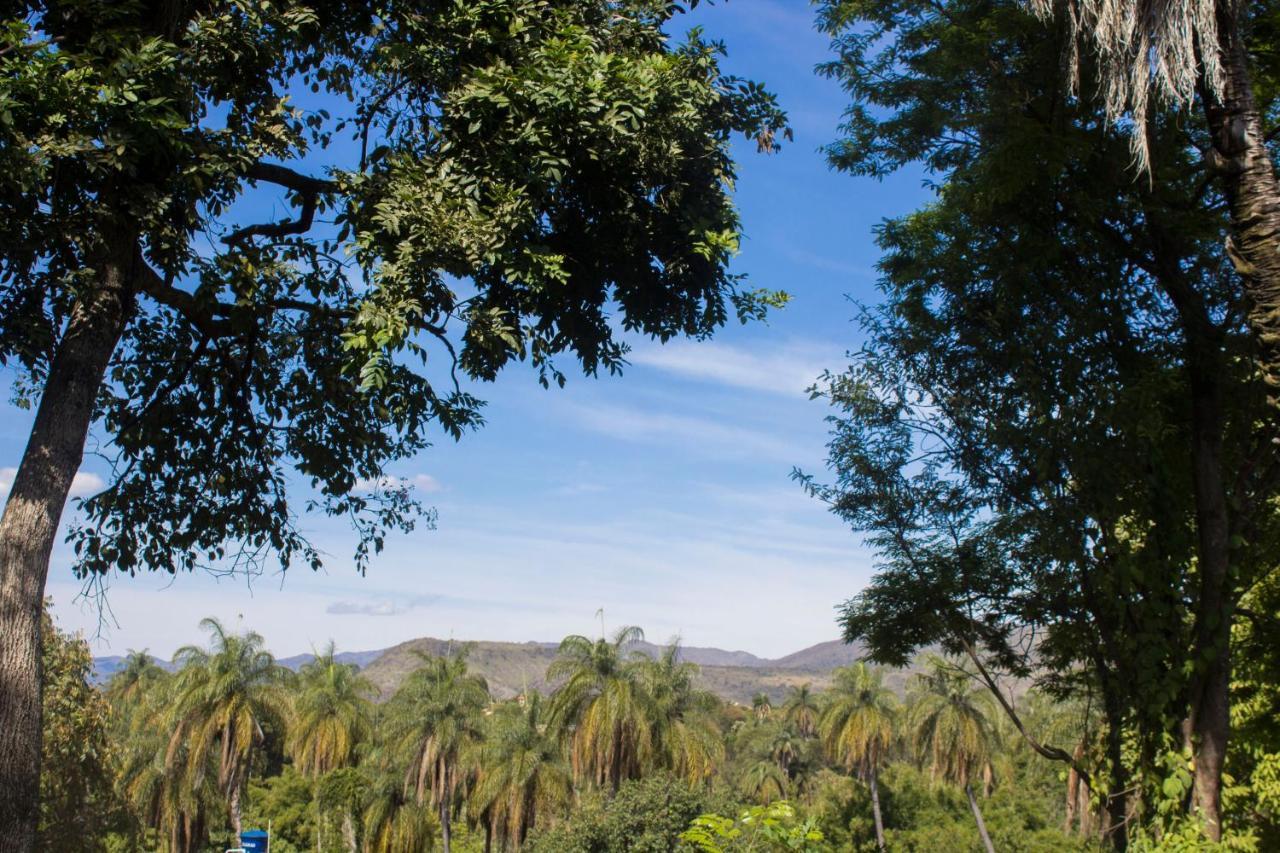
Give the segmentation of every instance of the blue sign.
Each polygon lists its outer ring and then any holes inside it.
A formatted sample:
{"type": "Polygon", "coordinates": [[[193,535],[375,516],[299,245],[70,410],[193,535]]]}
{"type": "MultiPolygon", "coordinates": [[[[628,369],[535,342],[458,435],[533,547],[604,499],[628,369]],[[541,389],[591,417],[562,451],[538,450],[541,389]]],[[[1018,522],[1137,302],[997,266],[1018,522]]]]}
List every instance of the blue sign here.
{"type": "Polygon", "coordinates": [[[260,830],[250,830],[242,833],[240,837],[241,841],[241,847],[248,853],[268,853],[269,838],[268,833],[260,830]]]}

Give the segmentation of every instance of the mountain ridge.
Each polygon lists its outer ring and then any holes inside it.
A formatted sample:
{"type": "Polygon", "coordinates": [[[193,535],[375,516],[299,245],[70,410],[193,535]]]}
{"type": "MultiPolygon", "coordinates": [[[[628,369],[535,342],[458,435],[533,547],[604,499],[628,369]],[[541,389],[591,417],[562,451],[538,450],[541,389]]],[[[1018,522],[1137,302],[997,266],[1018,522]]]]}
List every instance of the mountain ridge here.
{"type": "MultiPolygon", "coordinates": [[[[545,679],[546,668],[554,659],[559,643],[547,642],[460,641],[421,637],[378,650],[337,653],[339,662],[356,664],[378,690],[380,699],[388,698],[419,662],[418,653],[441,655],[465,647],[471,669],[486,678],[495,697],[509,698],[530,689],[545,691],[553,687],[545,679]]],[[[702,646],[680,646],[680,659],[699,665],[698,685],[728,701],[748,703],[755,694],[765,693],[776,703],[792,688],[807,683],[819,690],[829,684],[831,670],[860,659],[862,647],[833,640],[813,645],[777,659],[762,658],[749,652],[702,646]]],[[[98,685],[104,683],[124,666],[124,655],[95,657],[91,680],[98,685]]],[[[280,664],[296,671],[315,657],[310,653],[276,659],[280,664]]],[[[654,658],[664,646],[643,641],[633,644],[631,650],[654,658]]],[[[896,679],[891,673],[887,681],[896,688],[906,678],[896,679]]],[[[171,671],[173,664],[157,659],[158,664],[171,671]]]]}

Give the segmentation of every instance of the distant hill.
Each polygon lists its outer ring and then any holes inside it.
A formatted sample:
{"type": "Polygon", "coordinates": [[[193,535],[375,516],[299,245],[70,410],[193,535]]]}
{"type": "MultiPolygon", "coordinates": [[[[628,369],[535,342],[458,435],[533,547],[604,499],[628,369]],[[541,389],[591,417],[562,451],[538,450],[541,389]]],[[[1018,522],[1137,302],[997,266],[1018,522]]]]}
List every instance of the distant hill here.
{"type": "Polygon", "coordinates": [[[781,669],[790,669],[808,671],[828,671],[835,668],[848,665],[858,660],[863,654],[863,644],[847,644],[839,639],[818,644],[770,662],[771,666],[781,669]]]}
{"type": "MultiPolygon", "coordinates": [[[[833,640],[776,660],[763,659],[746,652],[697,647],[681,647],[682,658],[700,666],[699,685],[728,701],[749,703],[754,695],[763,691],[776,703],[793,687],[810,682],[817,690],[829,686],[831,669],[856,661],[860,649],[833,640]]],[[[548,665],[555,659],[556,643],[453,642],[453,647],[469,646],[468,660],[472,670],[485,676],[494,695],[506,699],[530,688],[545,692],[551,687],[544,678],[548,665]]],[[[439,656],[449,651],[451,642],[422,637],[391,648],[364,669],[364,673],[379,689],[383,697],[391,695],[402,680],[419,665],[415,651],[439,656]]],[[[662,647],[643,641],[635,645],[635,650],[654,657],[662,647]]],[[[905,678],[905,673],[901,679],[888,678],[896,688],[905,678]]]]}
{"type": "MultiPolygon", "coordinates": [[[[95,685],[104,683],[122,669],[126,660],[125,656],[114,655],[94,658],[90,681],[95,685]]],[[[335,657],[340,663],[351,663],[363,668],[380,656],[387,650],[374,650],[357,652],[340,652],[335,657]]],[[[279,659],[278,663],[292,670],[296,671],[315,658],[312,654],[303,654],[279,659]]],[[[175,668],[171,661],[155,658],[157,665],[167,671],[173,671],[175,668]]]]}
{"type": "MultiPolygon", "coordinates": [[[[416,652],[439,656],[466,645],[471,669],[485,677],[495,697],[509,698],[529,689],[547,691],[546,670],[555,657],[557,643],[541,642],[516,643],[487,641],[465,642],[422,637],[383,650],[338,653],[338,661],[356,664],[378,689],[380,698],[389,698],[405,677],[420,664],[416,652]]],[[[833,639],[771,661],[743,651],[729,651],[708,647],[681,647],[681,658],[700,666],[699,685],[728,701],[748,704],[757,693],[764,692],[775,702],[781,701],[791,688],[807,683],[820,690],[830,685],[832,669],[857,661],[863,648],[833,639]]],[[[123,655],[94,658],[94,683],[104,683],[124,665],[123,655]]],[[[885,674],[888,685],[901,692],[910,671],[896,671],[885,674]]],[[[279,659],[279,663],[295,671],[314,657],[306,654],[279,659]]],[[[633,649],[653,657],[661,651],[661,645],[641,641],[633,649]]],[[[173,669],[168,661],[156,661],[163,669],[173,669]]]]}

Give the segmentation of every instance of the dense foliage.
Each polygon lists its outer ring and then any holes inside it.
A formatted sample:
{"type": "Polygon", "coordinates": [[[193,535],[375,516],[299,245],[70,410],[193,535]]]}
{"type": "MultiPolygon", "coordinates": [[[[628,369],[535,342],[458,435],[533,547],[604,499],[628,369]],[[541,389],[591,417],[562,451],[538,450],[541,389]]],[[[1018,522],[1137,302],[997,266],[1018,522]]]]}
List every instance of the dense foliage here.
{"type": "Polygon", "coordinates": [[[1097,80],[1090,55],[1080,54],[1080,96],[1062,75],[1061,58],[1073,48],[1064,26],[1045,26],[1017,3],[964,0],[892,3],[832,0],[820,12],[837,56],[825,68],[852,96],[843,137],[828,149],[833,165],[856,174],[881,176],[915,163],[928,168],[937,194],[930,205],[879,227],[883,301],[862,312],[863,341],[848,367],[819,388],[832,404],[831,482],[803,478],[834,512],[867,535],[880,560],[876,577],[842,609],[846,639],[865,639],[876,661],[899,664],[933,643],[971,660],[998,698],[1001,676],[1033,680],[1063,702],[1092,709],[1083,739],[1060,735],[1036,744],[1106,805],[1107,836],[1114,846],[1197,833],[1264,850],[1276,831],[1272,818],[1250,804],[1253,768],[1264,781],[1278,743],[1236,700],[1256,709],[1276,657],[1253,640],[1274,630],[1276,610],[1250,607],[1270,590],[1280,555],[1276,433],[1246,318],[1251,303],[1228,257],[1225,189],[1200,158],[1211,140],[1185,117],[1153,105],[1143,132],[1151,175],[1138,181],[1129,168],[1127,128],[1107,121],[1104,107],[1089,96],[1097,80]]]}
{"type": "MultiPolygon", "coordinates": [[[[167,669],[139,652],[99,691],[86,683],[87,669],[75,669],[73,701],[53,692],[46,697],[72,720],[97,719],[100,755],[46,765],[46,785],[80,792],[107,821],[77,823],[77,846],[61,847],[56,821],[42,826],[41,849],[138,850],[197,853],[227,848],[239,828],[272,826],[275,853],[525,850],[561,853],[655,853],[678,850],[926,850],[943,838],[980,850],[979,819],[999,849],[1086,849],[1099,830],[1097,801],[1081,800],[1075,821],[1063,804],[1076,795],[1071,783],[1007,729],[973,673],[941,658],[922,659],[903,696],[883,688],[881,672],[862,664],[835,671],[830,689],[792,688],[770,713],[720,700],[698,688],[699,668],[683,660],[675,641],[652,658],[632,647],[642,632],[626,627],[611,638],[566,637],[551,670],[552,693],[498,698],[469,666],[465,646],[439,657],[425,656],[391,696],[377,696],[352,665],[338,663],[331,646],[293,673],[277,665],[252,631],[237,635],[206,619],[209,647],[185,647],[167,669]],[[84,779],[101,783],[87,794],[84,779]]],[[[1042,695],[1022,699],[1036,731],[1078,731],[1079,719],[1042,695]]]]}

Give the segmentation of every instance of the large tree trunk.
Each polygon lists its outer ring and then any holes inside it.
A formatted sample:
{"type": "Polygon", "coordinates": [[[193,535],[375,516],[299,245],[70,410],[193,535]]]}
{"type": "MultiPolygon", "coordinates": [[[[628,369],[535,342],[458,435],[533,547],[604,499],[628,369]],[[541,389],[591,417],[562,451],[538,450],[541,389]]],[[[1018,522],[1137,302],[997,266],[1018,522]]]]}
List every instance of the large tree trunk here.
{"type": "Polygon", "coordinates": [[[1183,273],[1182,254],[1171,243],[1158,217],[1149,217],[1161,285],[1175,306],[1181,322],[1190,395],[1191,457],[1194,503],[1196,512],[1198,600],[1196,604],[1192,656],[1196,669],[1191,681],[1186,737],[1194,758],[1194,801],[1205,822],[1206,833],[1214,842],[1221,838],[1221,780],[1229,730],[1230,631],[1235,598],[1230,569],[1230,519],[1223,457],[1225,422],[1223,381],[1227,371],[1223,348],[1225,333],[1214,322],[1206,302],[1183,273]]]}
{"type": "Polygon", "coordinates": [[[1224,1],[1218,3],[1218,26],[1223,78],[1220,97],[1207,86],[1202,87],[1205,112],[1213,143],[1212,164],[1223,177],[1223,186],[1229,206],[1232,232],[1227,249],[1249,299],[1248,322],[1258,341],[1261,367],[1274,399],[1280,392],[1280,183],[1265,144],[1265,131],[1253,94],[1248,67],[1248,59],[1236,11],[1242,4],[1224,1]]]}
{"type": "Polygon", "coordinates": [[[971,785],[966,783],[965,788],[965,792],[981,838],[982,842],[987,853],[996,853],[988,832],[979,806],[971,785]]]}
{"type": "Polygon", "coordinates": [[[116,235],[99,265],[96,287],[82,294],[74,306],[52,362],[28,441],[0,521],[0,834],[9,850],[30,851],[34,845],[38,814],[41,734],[41,614],[50,554],[73,479],[78,470],[105,371],[132,310],[132,265],[136,257],[133,237],[116,235]]]}
{"type": "Polygon", "coordinates": [[[876,768],[872,767],[869,774],[869,787],[870,791],[877,846],[880,851],[886,850],[886,844],[878,788],[878,774],[876,768]]]}

